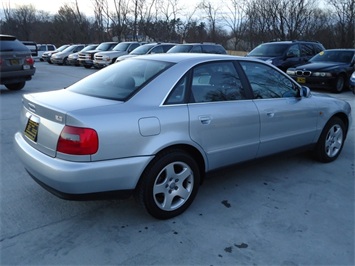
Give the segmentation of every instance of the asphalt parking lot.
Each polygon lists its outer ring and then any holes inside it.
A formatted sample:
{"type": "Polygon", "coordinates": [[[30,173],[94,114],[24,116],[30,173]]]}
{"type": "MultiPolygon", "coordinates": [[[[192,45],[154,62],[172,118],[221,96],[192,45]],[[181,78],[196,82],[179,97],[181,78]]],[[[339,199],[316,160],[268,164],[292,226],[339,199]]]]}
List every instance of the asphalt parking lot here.
{"type": "MultiPolygon", "coordinates": [[[[157,220],[148,215],[133,199],[77,202],[59,199],[43,189],[29,177],[13,150],[13,137],[18,128],[21,97],[24,93],[39,92],[60,89],[97,70],[78,67],[50,65],[44,62],[36,62],[37,72],[22,91],[9,91],[0,84],[1,132],[0,193],[0,265],[291,265],[355,265],[355,211],[355,176],[354,172],[355,136],[355,121],[353,123],[341,155],[334,163],[324,164],[313,161],[307,153],[278,156],[217,171],[209,174],[191,207],[182,215],[166,221],[157,220]]],[[[341,94],[331,94],[351,102],[355,118],[355,96],[349,90],[341,94]]]]}

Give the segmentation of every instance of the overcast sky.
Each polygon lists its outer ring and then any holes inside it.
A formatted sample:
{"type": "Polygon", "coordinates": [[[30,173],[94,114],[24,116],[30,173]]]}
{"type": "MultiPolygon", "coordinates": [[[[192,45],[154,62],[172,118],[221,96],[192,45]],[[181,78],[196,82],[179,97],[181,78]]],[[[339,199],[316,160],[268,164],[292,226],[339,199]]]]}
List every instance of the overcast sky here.
{"type": "MultiPolygon", "coordinates": [[[[50,12],[51,14],[55,14],[59,9],[62,5],[66,4],[70,5],[74,5],[75,0],[1,0],[1,8],[10,6],[12,8],[16,8],[16,6],[26,5],[30,5],[30,4],[34,5],[37,10],[42,10],[50,12]]],[[[80,11],[89,16],[94,15],[92,8],[93,7],[92,0],[78,0],[79,7],[80,11]]],[[[198,3],[198,0],[180,0],[186,7],[186,3],[198,3]]],[[[221,2],[218,0],[210,0],[211,3],[216,2],[216,4],[221,2]]],[[[112,2],[111,0],[108,2],[112,2]]]]}

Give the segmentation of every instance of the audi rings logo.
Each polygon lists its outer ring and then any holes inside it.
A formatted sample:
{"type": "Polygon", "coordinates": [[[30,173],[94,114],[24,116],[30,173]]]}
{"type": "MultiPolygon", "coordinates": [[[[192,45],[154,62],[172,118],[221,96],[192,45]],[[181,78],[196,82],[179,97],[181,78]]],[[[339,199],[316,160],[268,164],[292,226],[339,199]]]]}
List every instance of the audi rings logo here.
{"type": "Polygon", "coordinates": [[[301,70],[297,70],[296,73],[297,76],[310,76],[311,75],[311,71],[301,70]]]}

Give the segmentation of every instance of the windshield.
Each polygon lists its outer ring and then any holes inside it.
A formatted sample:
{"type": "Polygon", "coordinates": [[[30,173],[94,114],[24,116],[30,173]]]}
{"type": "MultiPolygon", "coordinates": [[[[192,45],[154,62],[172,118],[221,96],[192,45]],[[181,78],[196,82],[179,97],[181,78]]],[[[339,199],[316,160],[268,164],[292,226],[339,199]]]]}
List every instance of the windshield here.
{"type": "Polygon", "coordinates": [[[323,51],[319,53],[309,60],[311,62],[334,62],[347,63],[351,63],[352,60],[354,55],[354,51],[347,51],[335,50],[333,51],[329,50],[327,51],[323,51]]]}
{"type": "Polygon", "coordinates": [[[130,54],[133,55],[140,55],[148,53],[148,51],[155,45],[147,44],[145,45],[140,46],[133,50],[130,54]]]}
{"type": "Polygon", "coordinates": [[[99,45],[89,45],[87,46],[80,51],[83,52],[96,49],[96,47],[99,45]]]}
{"type": "Polygon", "coordinates": [[[249,53],[248,56],[261,57],[274,57],[283,56],[290,45],[289,44],[277,43],[268,43],[266,44],[262,44],[258,46],[249,53]]]}
{"type": "Polygon", "coordinates": [[[128,48],[130,44],[128,43],[120,43],[114,47],[113,50],[114,51],[126,51],[128,48]]]}
{"type": "Polygon", "coordinates": [[[64,45],[62,46],[57,49],[56,48],[56,52],[61,52],[70,46],[68,45],[64,45]]]}
{"type": "Polygon", "coordinates": [[[168,49],[168,53],[185,53],[183,52],[187,53],[191,50],[193,46],[191,45],[177,45],[173,47],[169,50],[168,49]]]}
{"type": "Polygon", "coordinates": [[[97,50],[106,51],[110,49],[112,45],[112,43],[101,43],[97,48],[97,50]]]}
{"type": "Polygon", "coordinates": [[[61,52],[70,52],[76,48],[76,46],[70,46],[66,48],[61,52]]]}
{"type": "Polygon", "coordinates": [[[128,100],[132,96],[141,88],[149,82],[155,77],[173,65],[174,63],[150,60],[128,59],[107,67],[83,79],[69,87],[68,90],[78,93],[96,97],[124,101],[128,100]]]}

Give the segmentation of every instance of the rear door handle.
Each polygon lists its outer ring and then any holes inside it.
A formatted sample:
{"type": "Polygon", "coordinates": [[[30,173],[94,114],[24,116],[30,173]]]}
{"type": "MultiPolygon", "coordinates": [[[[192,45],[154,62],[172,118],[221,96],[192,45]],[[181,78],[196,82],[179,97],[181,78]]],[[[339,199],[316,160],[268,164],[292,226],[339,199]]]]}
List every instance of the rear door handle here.
{"type": "Polygon", "coordinates": [[[206,125],[210,124],[211,120],[211,117],[209,116],[199,116],[199,121],[200,119],[201,124],[206,125]]]}

